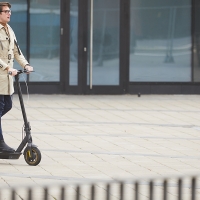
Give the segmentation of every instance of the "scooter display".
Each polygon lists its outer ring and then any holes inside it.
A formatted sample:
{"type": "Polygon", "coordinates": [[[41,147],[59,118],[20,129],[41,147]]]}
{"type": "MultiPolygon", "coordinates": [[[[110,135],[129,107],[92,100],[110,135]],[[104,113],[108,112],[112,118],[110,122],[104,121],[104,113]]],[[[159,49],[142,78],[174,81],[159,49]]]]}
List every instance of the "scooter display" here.
{"type": "Polygon", "coordinates": [[[17,149],[13,152],[3,152],[5,151],[0,152],[0,159],[19,159],[20,155],[21,156],[23,149],[24,149],[23,155],[25,160],[28,165],[35,166],[39,164],[41,160],[41,153],[37,146],[32,143],[31,128],[30,124],[28,121],[27,117],[23,100],[23,98],[20,84],[19,79],[20,74],[24,73],[28,73],[27,72],[26,70],[18,70],[18,72],[16,76],[15,77],[15,81],[21,108],[23,118],[24,122],[24,128],[25,136],[17,149]]]}

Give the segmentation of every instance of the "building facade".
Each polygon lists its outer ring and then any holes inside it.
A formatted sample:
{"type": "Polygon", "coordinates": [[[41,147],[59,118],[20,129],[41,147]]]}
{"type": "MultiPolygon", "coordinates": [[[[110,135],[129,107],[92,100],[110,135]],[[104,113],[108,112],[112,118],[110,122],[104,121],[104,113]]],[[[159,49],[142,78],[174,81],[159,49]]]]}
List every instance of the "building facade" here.
{"type": "MultiPolygon", "coordinates": [[[[135,94],[139,93],[146,94],[200,94],[200,26],[199,22],[200,16],[200,4],[198,0],[150,0],[42,0],[10,0],[12,7],[12,13],[10,25],[14,30],[17,36],[19,45],[33,67],[35,71],[26,77],[29,87],[30,93],[55,94],[135,94]]],[[[19,67],[15,62],[15,68],[19,67]]]]}

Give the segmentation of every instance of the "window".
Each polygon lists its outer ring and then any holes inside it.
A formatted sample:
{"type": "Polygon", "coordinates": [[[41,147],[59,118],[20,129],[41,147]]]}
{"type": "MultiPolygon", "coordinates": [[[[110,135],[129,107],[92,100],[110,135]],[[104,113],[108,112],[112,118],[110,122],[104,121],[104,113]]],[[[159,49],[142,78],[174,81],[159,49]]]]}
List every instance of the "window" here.
{"type": "MultiPolygon", "coordinates": [[[[26,55],[27,45],[27,9],[27,5],[26,0],[10,0],[9,3],[10,3],[12,7],[11,8],[12,11],[11,20],[9,23],[9,24],[12,28],[14,31],[17,38],[18,45],[19,45],[21,50],[25,57],[28,55],[26,55]]],[[[22,67],[16,62],[14,64],[14,68],[19,69],[22,67]]]]}
{"type": "Polygon", "coordinates": [[[180,1],[166,0],[161,1],[159,0],[131,0],[131,33],[130,56],[130,76],[128,80],[138,82],[187,82],[191,81],[191,1],[187,0],[180,1]]]}
{"type": "Polygon", "coordinates": [[[36,2],[38,1],[31,2],[30,15],[30,63],[34,68],[35,72],[30,75],[30,81],[48,82],[53,81],[60,81],[59,73],[60,75],[60,16],[60,6],[59,1],[44,0],[36,2]]]}

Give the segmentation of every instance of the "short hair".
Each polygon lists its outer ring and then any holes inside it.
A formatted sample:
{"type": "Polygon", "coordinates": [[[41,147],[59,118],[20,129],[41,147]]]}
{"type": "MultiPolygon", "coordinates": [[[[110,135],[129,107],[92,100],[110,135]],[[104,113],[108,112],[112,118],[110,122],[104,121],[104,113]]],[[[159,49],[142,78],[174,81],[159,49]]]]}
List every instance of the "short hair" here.
{"type": "Polygon", "coordinates": [[[3,6],[9,6],[7,7],[11,8],[11,4],[8,2],[0,2],[0,11],[2,11],[3,6]]]}

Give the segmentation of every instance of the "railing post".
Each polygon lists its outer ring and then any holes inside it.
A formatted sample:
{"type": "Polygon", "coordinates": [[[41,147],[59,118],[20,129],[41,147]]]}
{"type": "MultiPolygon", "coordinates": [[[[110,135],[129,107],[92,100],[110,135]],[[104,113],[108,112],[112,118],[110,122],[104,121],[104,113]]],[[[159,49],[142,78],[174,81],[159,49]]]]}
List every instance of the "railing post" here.
{"type": "Polygon", "coordinates": [[[153,200],[153,181],[150,181],[149,184],[149,200],[153,200]]]}
{"type": "Polygon", "coordinates": [[[48,200],[48,188],[44,188],[44,200],[48,200]]]}
{"type": "Polygon", "coordinates": [[[182,200],[182,179],[179,179],[178,182],[178,200],[182,200]]]}
{"type": "Polygon", "coordinates": [[[167,184],[168,186],[167,180],[164,180],[163,185],[163,190],[164,188],[163,193],[163,200],[167,200],[167,184]]]}
{"type": "Polygon", "coordinates": [[[106,189],[107,187],[106,192],[107,190],[106,196],[106,200],[110,200],[110,184],[107,184],[107,185],[106,189]]]}
{"type": "Polygon", "coordinates": [[[11,199],[14,200],[15,200],[15,193],[16,193],[14,189],[13,189],[11,193],[11,199]]]}
{"type": "Polygon", "coordinates": [[[61,187],[61,200],[65,200],[65,187],[61,187]]]}
{"type": "Polygon", "coordinates": [[[137,182],[135,182],[135,200],[139,200],[139,183],[137,182]]]}
{"type": "Polygon", "coordinates": [[[120,200],[123,200],[124,198],[124,183],[122,181],[120,184],[120,200]]]}
{"type": "Polygon", "coordinates": [[[173,54],[172,56],[173,52],[173,44],[174,36],[176,17],[176,12],[177,8],[175,7],[171,7],[170,10],[169,23],[168,28],[168,32],[167,51],[165,61],[167,63],[173,63],[174,61],[173,54]]]}
{"type": "Polygon", "coordinates": [[[76,200],[79,200],[80,198],[80,186],[77,186],[76,191],[76,200]]]}
{"type": "Polygon", "coordinates": [[[28,190],[28,200],[32,200],[32,189],[30,187],[28,190]]]}
{"type": "Polygon", "coordinates": [[[196,198],[196,194],[195,196],[196,192],[195,190],[196,188],[196,178],[194,177],[192,178],[191,187],[191,200],[195,200],[196,198]]]}
{"type": "Polygon", "coordinates": [[[91,200],[95,200],[95,186],[93,184],[91,187],[91,200]]]}

